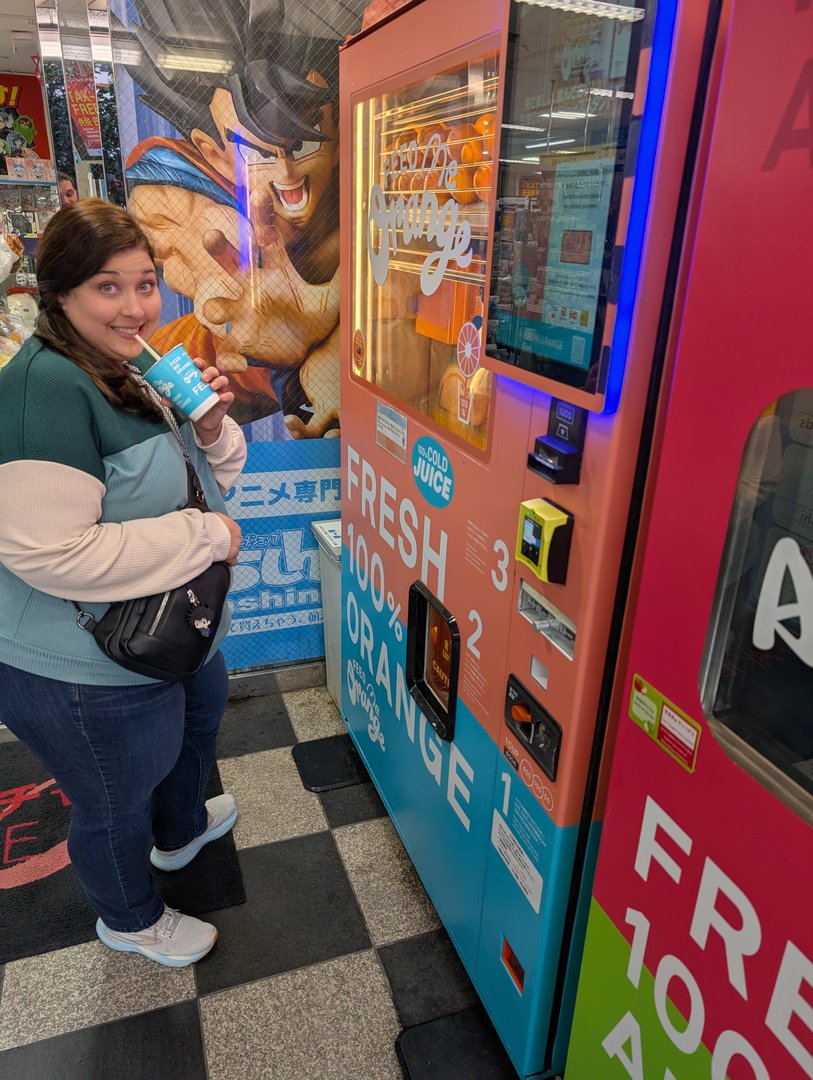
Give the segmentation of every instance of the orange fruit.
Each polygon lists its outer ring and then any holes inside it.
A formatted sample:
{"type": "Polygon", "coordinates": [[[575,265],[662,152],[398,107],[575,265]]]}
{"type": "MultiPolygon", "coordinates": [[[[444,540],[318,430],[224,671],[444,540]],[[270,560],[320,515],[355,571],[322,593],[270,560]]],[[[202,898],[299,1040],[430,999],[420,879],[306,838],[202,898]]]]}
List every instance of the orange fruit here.
{"type": "Polygon", "coordinates": [[[474,127],[478,134],[483,135],[493,135],[496,127],[496,114],[492,112],[481,115],[474,123],[474,127]]]}
{"type": "Polygon", "coordinates": [[[450,190],[453,197],[459,204],[469,204],[475,202],[478,197],[473,184],[475,169],[471,166],[466,166],[458,169],[457,173],[454,179],[456,186],[450,190]]]}
{"type": "Polygon", "coordinates": [[[489,197],[493,181],[493,167],[490,163],[486,163],[477,168],[473,177],[473,185],[478,197],[483,201],[487,201],[489,197]]]}
{"type": "Polygon", "coordinates": [[[450,197],[450,191],[444,187],[440,187],[441,179],[441,170],[436,169],[425,173],[423,186],[425,191],[432,191],[436,195],[439,204],[447,201],[450,197]]]}
{"type": "Polygon", "coordinates": [[[468,141],[463,144],[460,159],[462,164],[477,165],[482,163],[484,156],[488,158],[489,154],[484,154],[484,142],[480,138],[468,141]]]}
{"type": "Polygon", "coordinates": [[[460,162],[464,145],[469,141],[478,139],[478,133],[472,125],[467,123],[462,123],[449,128],[447,143],[448,152],[453,159],[460,162]]]}
{"type": "Polygon", "coordinates": [[[437,133],[440,137],[441,141],[445,141],[447,130],[445,123],[439,122],[440,123],[429,124],[418,129],[418,143],[420,147],[425,147],[433,135],[437,133]]]}
{"type": "Polygon", "coordinates": [[[493,159],[496,124],[496,113],[488,113],[482,115],[475,121],[474,126],[480,136],[481,154],[481,158],[493,159]]]}

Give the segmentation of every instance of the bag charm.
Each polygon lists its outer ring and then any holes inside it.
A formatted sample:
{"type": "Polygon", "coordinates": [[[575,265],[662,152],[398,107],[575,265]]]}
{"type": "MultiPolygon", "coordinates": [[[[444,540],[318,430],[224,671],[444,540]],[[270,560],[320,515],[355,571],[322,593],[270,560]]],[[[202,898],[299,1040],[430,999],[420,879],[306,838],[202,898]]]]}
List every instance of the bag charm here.
{"type": "Polygon", "coordinates": [[[212,636],[215,630],[215,624],[217,617],[215,612],[211,607],[200,600],[191,588],[186,590],[190,605],[187,614],[188,625],[199,632],[202,636],[207,638],[212,636]]]}

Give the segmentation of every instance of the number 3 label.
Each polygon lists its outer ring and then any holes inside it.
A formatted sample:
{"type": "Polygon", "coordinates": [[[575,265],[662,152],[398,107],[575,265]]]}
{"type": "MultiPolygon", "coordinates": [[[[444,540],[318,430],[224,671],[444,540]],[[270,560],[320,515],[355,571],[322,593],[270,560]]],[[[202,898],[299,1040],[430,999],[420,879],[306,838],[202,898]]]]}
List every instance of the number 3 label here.
{"type": "Polygon", "coordinates": [[[493,550],[498,556],[497,567],[491,571],[492,580],[496,588],[500,591],[505,591],[508,585],[508,574],[507,570],[509,563],[509,549],[503,540],[497,540],[493,546],[493,550]]]}

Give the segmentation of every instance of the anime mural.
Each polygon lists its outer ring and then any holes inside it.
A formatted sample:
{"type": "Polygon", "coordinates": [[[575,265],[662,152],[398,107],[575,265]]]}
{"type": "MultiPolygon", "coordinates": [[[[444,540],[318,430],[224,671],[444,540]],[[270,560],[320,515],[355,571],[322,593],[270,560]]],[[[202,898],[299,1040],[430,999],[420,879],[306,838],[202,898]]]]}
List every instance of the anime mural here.
{"type": "Polygon", "coordinates": [[[339,344],[338,47],[347,35],[360,29],[365,3],[358,0],[301,0],[286,5],[279,0],[187,0],[130,0],[112,6],[113,55],[129,208],[150,237],[163,278],[165,322],[150,343],[162,352],[178,343],[229,373],[236,399],[232,414],[245,428],[250,447],[246,469],[227,499],[230,511],[243,527],[244,543],[231,597],[234,623],[225,650],[232,669],[319,656],[324,653],[317,550],[310,526],[313,520],[339,516],[339,344]]]}

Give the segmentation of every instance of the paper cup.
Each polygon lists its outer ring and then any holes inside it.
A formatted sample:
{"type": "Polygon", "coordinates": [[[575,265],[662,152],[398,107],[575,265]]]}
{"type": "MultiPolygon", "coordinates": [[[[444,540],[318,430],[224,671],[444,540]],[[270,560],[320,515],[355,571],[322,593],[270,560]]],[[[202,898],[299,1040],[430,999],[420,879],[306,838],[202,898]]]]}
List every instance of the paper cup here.
{"type": "Polygon", "coordinates": [[[144,377],[151,386],[191,421],[196,421],[218,403],[220,397],[202,380],[200,371],[182,345],[176,345],[144,373],[144,377]]]}

